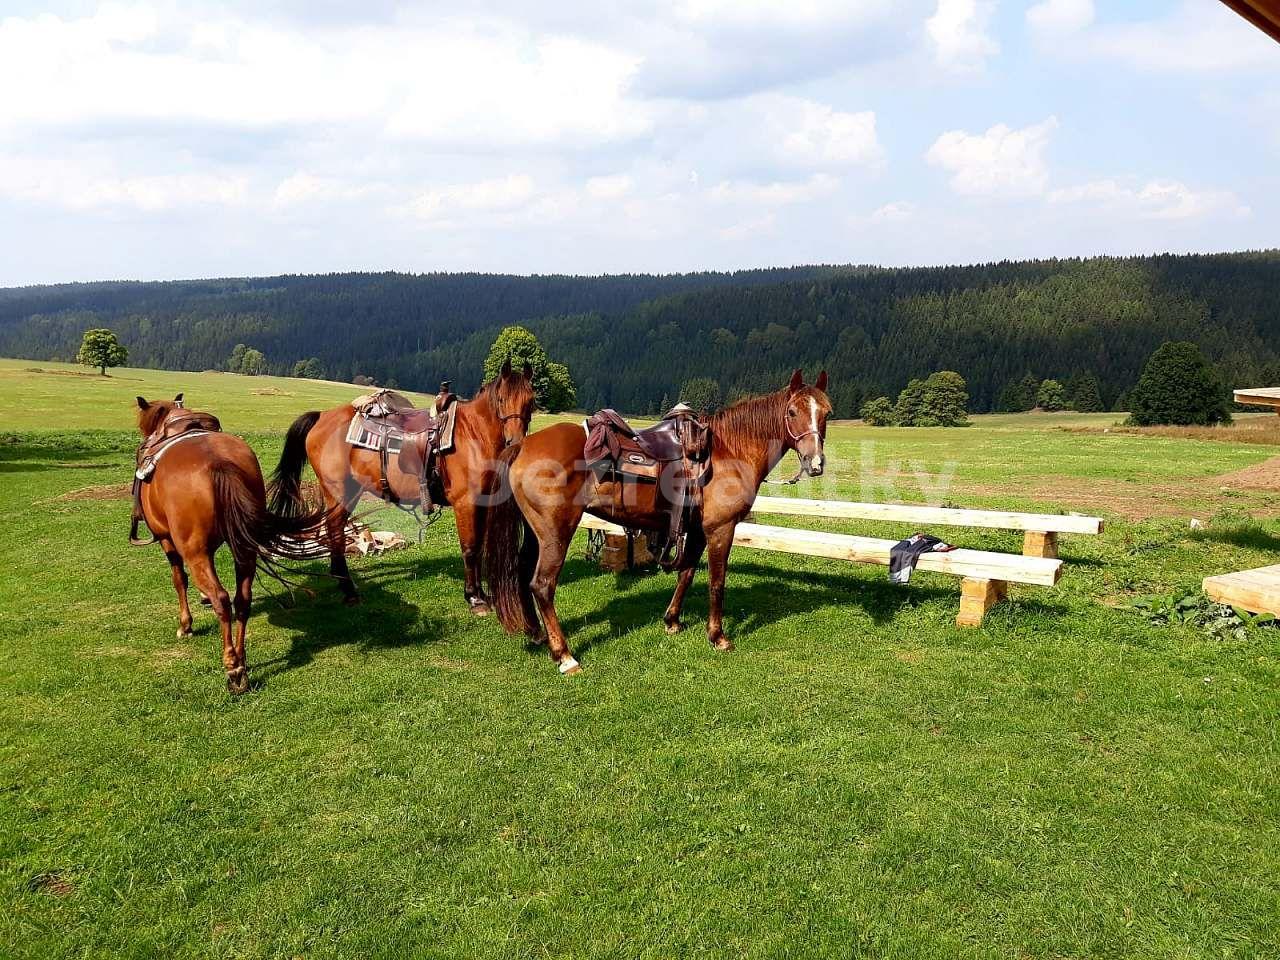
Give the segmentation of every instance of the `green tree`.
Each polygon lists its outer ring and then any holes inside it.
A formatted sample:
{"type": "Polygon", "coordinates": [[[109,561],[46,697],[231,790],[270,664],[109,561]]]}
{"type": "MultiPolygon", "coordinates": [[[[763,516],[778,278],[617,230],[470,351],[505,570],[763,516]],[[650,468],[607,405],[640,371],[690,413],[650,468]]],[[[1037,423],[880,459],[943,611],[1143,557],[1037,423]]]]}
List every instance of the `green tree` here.
{"type": "Polygon", "coordinates": [[[536,336],[523,326],[511,325],[503,328],[493,343],[484,362],[483,373],[485,383],[498,376],[504,363],[509,359],[514,369],[519,370],[525,362],[530,364],[534,372],[534,382],[539,394],[539,402],[541,406],[545,387],[546,370],[549,360],[546,351],[536,336]]]}
{"type": "Polygon", "coordinates": [[[1158,348],[1147,362],[1137,383],[1129,393],[1130,423],[1137,425],[1169,424],[1184,425],[1207,425],[1230,422],[1225,387],[1196,344],[1184,341],[1168,341],[1158,348]]]}
{"type": "Polygon", "coordinates": [[[296,362],[293,368],[291,375],[296,378],[313,379],[324,379],[324,369],[319,359],[315,357],[311,357],[296,362]]]}
{"type": "Polygon", "coordinates": [[[1010,382],[1001,393],[996,405],[999,410],[1007,412],[1024,412],[1030,410],[1035,405],[1040,383],[1039,379],[1029,373],[1020,378],[1010,382]]]}
{"type": "Polygon", "coordinates": [[[919,426],[922,415],[924,381],[917,379],[912,379],[900,393],[895,407],[894,420],[899,426],[919,426]]]}
{"type": "Polygon", "coordinates": [[[889,426],[895,423],[895,410],[893,402],[887,397],[879,396],[863,404],[860,410],[860,416],[868,424],[872,426],[889,426]]]}
{"type": "Polygon", "coordinates": [[[238,343],[234,346],[227,364],[227,371],[234,373],[241,373],[244,357],[248,347],[242,343],[238,343]]]}
{"type": "Polygon", "coordinates": [[[576,404],[577,392],[568,369],[565,365],[554,362],[548,362],[546,369],[547,386],[545,398],[541,405],[544,410],[551,413],[558,413],[572,408],[576,404]]]}
{"type": "Polygon", "coordinates": [[[1091,373],[1080,376],[1069,395],[1072,408],[1081,412],[1100,412],[1104,410],[1104,403],[1102,398],[1101,385],[1097,376],[1091,373]]]}
{"type": "Polygon", "coordinates": [[[685,381],[680,390],[680,401],[700,412],[714,412],[721,404],[721,391],[718,381],[708,377],[695,377],[685,381]]]}
{"type": "Polygon", "coordinates": [[[921,425],[937,425],[947,427],[964,426],[968,424],[967,408],[969,399],[966,382],[961,375],[953,371],[937,371],[924,382],[922,397],[921,425]]]}
{"type": "Polygon", "coordinates": [[[254,348],[247,348],[243,355],[239,371],[242,375],[255,376],[262,375],[267,372],[267,363],[264,353],[254,348]]]}
{"type": "Polygon", "coordinates": [[[550,361],[545,349],[534,333],[519,325],[509,325],[503,329],[495,340],[484,362],[483,375],[486,382],[498,376],[504,363],[510,359],[513,368],[519,370],[527,362],[532,368],[536,402],[541,409],[558,412],[572,407],[577,402],[577,390],[567,366],[550,361]]]}
{"type": "Polygon", "coordinates": [[[1047,411],[1058,411],[1063,409],[1066,401],[1065,390],[1059,381],[1051,379],[1046,379],[1040,385],[1036,398],[1036,406],[1047,411]]]}
{"type": "Polygon", "coordinates": [[[127,361],[128,351],[119,341],[115,333],[107,328],[96,328],[85,331],[77,356],[77,362],[83,365],[98,368],[101,375],[106,376],[107,367],[121,366],[127,361]]]}

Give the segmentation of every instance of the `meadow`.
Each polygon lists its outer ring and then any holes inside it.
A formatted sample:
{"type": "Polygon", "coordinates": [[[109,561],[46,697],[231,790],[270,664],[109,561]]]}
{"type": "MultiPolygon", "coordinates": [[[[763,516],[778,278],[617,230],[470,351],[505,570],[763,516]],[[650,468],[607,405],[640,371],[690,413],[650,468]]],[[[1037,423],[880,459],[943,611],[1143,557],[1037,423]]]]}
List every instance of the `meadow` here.
{"type": "MultiPolygon", "coordinates": [[[[907,587],[891,585],[883,568],[735,550],[726,595],[726,629],[737,651],[718,655],[704,641],[705,576],[691,590],[683,635],[666,636],[659,620],[674,580],[664,573],[604,574],[575,548],[556,600],[585,673],[565,680],[541,653],[466,610],[453,522],[447,514],[408,550],[352,562],[364,605],[347,609],[317,563],[295,597],[261,579],[247,643],[253,691],[237,699],[225,694],[213,615],[199,607],[194,637],[176,640],[176,603],[162,555],[127,545],[134,395],[186,397],[250,440],[270,470],[285,427],[300,412],[349,400],[360,388],[308,381],[121,369],[104,379],[66,364],[0,360],[0,832],[0,957],[553,957],[1271,958],[1280,952],[1280,629],[1252,626],[1226,635],[1146,616],[1133,601],[1194,595],[1204,575],[1278,562],[1280,498],[1272,447],[1238,440],[1136,434],[1117,429],[1115,413],[978,416],[966,430],[831,427],[828,477],[765,492],[1103,515],[1102,537],[1063,537],[1064,578],[1056,588],[1015,588],[978,631],[955,628],[958,582],[921,571],[907,587]]],[[[1018,533],[948,529],[938,533],[963,546],[1018,551],[1018,533]]],[[[826,528],[888,536],[913,532],[880,524],[825,523],[826,528]]],[[[404,516],[386,509],[370,518],[375,528],[407,529],[404,516]]]]}

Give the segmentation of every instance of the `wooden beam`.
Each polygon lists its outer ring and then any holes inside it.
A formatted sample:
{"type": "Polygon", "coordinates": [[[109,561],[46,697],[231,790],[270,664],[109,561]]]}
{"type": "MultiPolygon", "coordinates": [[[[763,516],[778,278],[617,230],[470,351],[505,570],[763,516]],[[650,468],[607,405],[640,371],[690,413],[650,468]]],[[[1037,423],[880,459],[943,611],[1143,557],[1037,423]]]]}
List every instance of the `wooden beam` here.
{"type": "Polygon", "coordinates": [[[1280,4],[1273,0],[1223,0],[1224,4],[1275,40],[1280,41],[1280,4]]]}
{"type": "Polygon", "coordinates": [[[1058,534],[1054,532],[1046,532],[1028,531],[1024,533],[1023,556],[1050,558],[1058,558],[1058,534]]]}
{"type": "Polygon", "coordinates": [[[1260,406],[1267,406],[1280,408],[1280,387],[1275,388],[1254,388],[1242,389],[1233,391],[1235,402],[1243,405],[1260,406]]]}
{"type": "Polygon", "coordinates": [[[1266,567],[1209,577],[1202,582],[1205,595],[1216,602],[1238,606],[1255,613],[1267,612],[1280,617],[1280,564],[1266,567]]]}
{"type": "Polygon", "coordinates": [[[956,623],[960,627],[980,627],[986,612],[1007,596],[1007,582],[992,580],[967,578],[962,582],[961,604],[956,623]]]}
{"type": "Polygon", "coordinates": [[[1096,517],[972,510],[904,504],[879,504],[783,497],[758,496],[751,509],[753,513],[898,522],[923,525],[945,525],[1018,530],[1051,533],[1100,534],[1104,527],[1103,521],[1096,517]]]}
{"type": "MultiPolygon", "coordinates": [[[[735,532],[735,545],[757,549],[888,566],[890,560],[890,550],[896,541],[792,528],[740,523],[735,532]]],[[[967,578],[1013,582],[1045,586],[1055,585],[1061,576],[1061,560],[963,549],[958,549],[945,553],[926,553],[919,558],[917,569],[967,578]]],[[[582,520],[583,527],[614,533],[624,532],[622,527],[588,514],[582,520]]]]}

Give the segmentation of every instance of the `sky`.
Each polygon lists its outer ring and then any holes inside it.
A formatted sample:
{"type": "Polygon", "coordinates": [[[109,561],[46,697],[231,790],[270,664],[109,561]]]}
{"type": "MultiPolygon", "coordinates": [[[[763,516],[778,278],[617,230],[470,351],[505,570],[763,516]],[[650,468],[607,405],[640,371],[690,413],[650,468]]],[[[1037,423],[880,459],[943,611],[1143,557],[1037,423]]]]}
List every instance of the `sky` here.
{"type": "Polygon", "coordinates": [[[939,264],[1036,257],[1248,249],[1280,246],[1280,47],[1214,0],[1038,0],[611,0],[423,2],[311,0],[105,3],[0,1],[0,286],[90,279],[157,279],[367,270],[575,273],[664,272],[820,263],[939,264]]]}

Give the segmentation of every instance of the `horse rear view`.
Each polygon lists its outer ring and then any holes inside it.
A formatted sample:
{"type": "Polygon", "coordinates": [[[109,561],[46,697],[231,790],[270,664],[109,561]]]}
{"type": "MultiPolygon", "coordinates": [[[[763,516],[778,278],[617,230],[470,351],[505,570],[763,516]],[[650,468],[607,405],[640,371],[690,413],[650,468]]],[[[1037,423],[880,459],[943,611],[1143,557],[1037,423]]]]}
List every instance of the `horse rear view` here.
{"type": "Polygon", "coordinates": [[[150,401],[137,396],[139,430],[144,438],[137,452],[134,486],[134,518],[129,542],[139,546],[159,543],[170,564],[179,603],[179,638],[190,636],[193,619],[188,601],[188,571],[220,620],[223,662],[229,691],[236,695],[248,689],[244,636],[251,605],[253,584],[259,564],[270,568],[271,556],[304,557],[314,553],[305,541],[327,542],[325,511],[287,518],[268,511],[263,477],[255,454],[243,439],[223,432],[216,416],[183,408],[181,394],[173,401],[150,401]],[[214,556],[224,543],[234,558],[236,584],[234,601],[218,579],[214,556]],[[139,540],[137,528],[144,521],[153,539],[139,540]]]}

